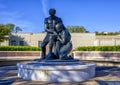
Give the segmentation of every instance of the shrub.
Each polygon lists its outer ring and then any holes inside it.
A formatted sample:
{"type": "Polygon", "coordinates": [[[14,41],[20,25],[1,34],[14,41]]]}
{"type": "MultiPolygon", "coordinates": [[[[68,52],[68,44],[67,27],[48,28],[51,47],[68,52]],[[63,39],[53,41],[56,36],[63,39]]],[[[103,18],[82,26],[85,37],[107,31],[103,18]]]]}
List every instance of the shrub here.
{"type": "Polygon", "coordinates": [[[25,46],[0,46],[0,51],[40,51],[41,49],[37,47],[25,46]]]}
{"type": "Polygon", "coordinates": [[[118,46],[81,46],[75,49],[75,51],[120,51],[120,45],[118,46]]]}

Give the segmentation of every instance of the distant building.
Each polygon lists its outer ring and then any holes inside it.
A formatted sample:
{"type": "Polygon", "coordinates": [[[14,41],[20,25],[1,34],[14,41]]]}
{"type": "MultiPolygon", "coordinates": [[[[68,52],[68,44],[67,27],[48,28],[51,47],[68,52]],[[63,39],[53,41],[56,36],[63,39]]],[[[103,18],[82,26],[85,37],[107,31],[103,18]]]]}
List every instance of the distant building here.
{"type": "MultiPolygon", "coordinates": [[[[73,48],[77,48],[79,46],[104,46],[108,45],[106,46],[116,45],[120,45],[120,38],[119,34],[118,36],[96,36],[95,33],[71,33],[72,38],[71,41],[73,44],[73,48]]],[[[13,46],[33,46],[40,47],[41,44],[43,39],[44,39],[44,38],[46,34],[44,33],[13,33],[9,36],[9,40],[8,41],[4,41],[4,42],[0,44],[3,46],[10,46],[8,45],[13,46]]]]}

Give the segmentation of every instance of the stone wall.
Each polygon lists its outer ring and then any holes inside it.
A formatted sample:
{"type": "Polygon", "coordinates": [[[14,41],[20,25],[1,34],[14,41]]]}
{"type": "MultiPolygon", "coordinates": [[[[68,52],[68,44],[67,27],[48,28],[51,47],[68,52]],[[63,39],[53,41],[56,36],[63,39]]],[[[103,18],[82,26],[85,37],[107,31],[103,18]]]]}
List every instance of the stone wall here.
{"type": "Polygon", "coordinates": [[[99,65],[100,65],[104,66],[102,65],[111,66],[119,66],[120,68],[120,52],[118,51],[119,52],[115,51],[105,51],[107,52],[103,51],[105,52],[99,51],[75,51],[74,53],[73,51],[74,58],[79,59],[85,61],[90,61],[99,63],[99,65]]]}
{"type": "MultiPolygon", "coordinates": [[[[46,34],[44,33],[13,33],[10,37],[10,45],[12,45],[12,41],[16,40],[14,41],[16,41],[16,45],[20,45],[20,41],[24,41],[24,45],[29,46],[35,46],[40,47],[40,45],[44,38],[46,34]]],[[[72,39],[71,40],[73,44],[73,49],[79,46],[93,46],[94,44],[95,37],[95,33],[71,33],[72,38],[71,36],[72,39]]]]}
{"type": "MultiPolygon", "coordinates": [[[[112,36],[96,36],[95,33],[71,33],[71,40],[73,44],[73,49],[78,47],[79,46],[107,46],[120,45],[120,35],[112,36]]],[[[18,45],[33,46],[40,47],[41,44],[46,34],[44,33],[12,33],[12,35],[10,37],[9,41],[6,41],[0,44],[3,46],[13,45],[17,45],[20,46],[18,45]]]]}
{"type": "MultiPolygon", "coordinates": [[[[107,52],[95,51],[75,51],[70,54],[76,59],[78,59],[84,61],[97,62],[97,65],[100,66],[116,66],[120,67],[120,52],[114,51],[116,52],[108,51],[110,52],[105,51],[107,52]]],[[[24,61],[28,60],[26,61],[37,59],[35,58],[40,58],[41,54],[41,52],[37,51],[0,51],[0,62],[9,61],[16,61],[16,62],[20,61],[24,61]]]]}
{"type": "Polygon", "coordinates": [[[46,34],[44,33],[12,33],[12,35],[10,37],[10,42],[9,40],[10,45],[14,44],[13,45],[15,44],[11,42],[14,41],[16,41],[15,45],[16,43],[16,45],[20,45],[20,42],[23,41],[25,46],[33,46],[40,47],[40,45],[46,34]]]}
{"type": "Polygon", "coordinates": [[[40,58],[40,53],[41,55],[40,51],[0,51],[0,61],[11,60],[34,60],[32,59],[40,58]]]}
{"type": "Polygon", "coordinates": [[[115,35],[117,36],[96,36],[94,43],[95,46],[109,46],[120,45],[120,35],[115,35]]]}
{"type": "Polygon", "coordinates": [[[3,41],[5,42],[0,42],[0,46],[9,46],[9,41],[7,40],[3,41]]]}
{"type": "MultiPolygon", "coordinates": [[[[102,61],[111,61],[120,62],[120,52],[114,51],[115,52],[109,51],[110,52],[105,51],[107,52],[97,51],[74,51],[70,54],[74,56],[74,58],[76,58],[82,60],[87,60],[102,61]]],[[[20,59],[31,59],[40,58],[41,54],[41,52],[39,51],[0,51],[0,59],[9,59],[13,58],[20,59]]]]}
{"type": "Polygon", "coordinates": [[[78,47],[81,46],[94,46],[95,37],[95,33],[71,33],[72,38],[71,39],[71,40],[73,44],[73,49],[78,47]]]}

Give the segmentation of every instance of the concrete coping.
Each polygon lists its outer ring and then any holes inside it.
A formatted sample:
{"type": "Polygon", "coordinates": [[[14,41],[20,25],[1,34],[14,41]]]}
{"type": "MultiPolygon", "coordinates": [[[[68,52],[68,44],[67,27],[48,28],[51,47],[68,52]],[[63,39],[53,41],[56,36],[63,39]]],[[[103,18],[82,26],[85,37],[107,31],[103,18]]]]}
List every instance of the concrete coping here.
{"type": "Polygon", "coordinates": [[[80,52],[87,53],[120,53],[120,51],[73,51],[73,53],[82,53],[80,52]]]}
{"type": "Polygon", "coordinates": [[[50,62],[53,64],[48,64],[37,62],[28,62],[26,63],[17,63],[17,66],[20,68],[32,70],[75,70],[86,69],[90,67],[94,67],[97,65],[94,63],[87,63],[79,62],[79,64],[74,64],[73,62],[73,65],[71,61],[71,64],[64,64],[66,63],[62,64],[62,61],[60,65],[55,65],[54,62],[50,62]]]}

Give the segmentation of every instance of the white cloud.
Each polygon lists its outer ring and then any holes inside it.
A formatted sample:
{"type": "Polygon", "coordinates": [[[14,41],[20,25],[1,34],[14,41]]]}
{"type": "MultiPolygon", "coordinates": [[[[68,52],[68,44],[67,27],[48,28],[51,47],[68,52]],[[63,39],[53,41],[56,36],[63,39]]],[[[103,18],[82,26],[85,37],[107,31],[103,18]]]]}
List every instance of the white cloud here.
{"type": "Polygon", "coordinates": [[[1,18],[0,19],[0,24],[4,24],[11,23],[16,24],[14,25],[18,26],[22,28],[24,32],[29,32],[33,31],[35,27],[33,23],[29,21],[24,19],[24,13],[23,13],[16,11],[9,11],[11,12],[7,11],[1,11],[0,14],[1,18]]]}
{"type": "Polygon", "coordinates": [[[32,32],[34,30],[35,26],[32,22],[25,20],[20,20],[15,22],[16,25],[21,27],[24,32],[32,32]]]}
{"type": "Polygon", "coordinates": [[[2,17],[7,18],[22,18],[20,17],[24,16],[24,14],[16,11],[2,11],[0,14],[2,17]]]}
{"type": "Polygon", "coordinates": [[[42,10],[45,16],[45,18],[48,14],[47,15],[48,9],[48,0],[41,0],[42,8],[42,10]]]}

